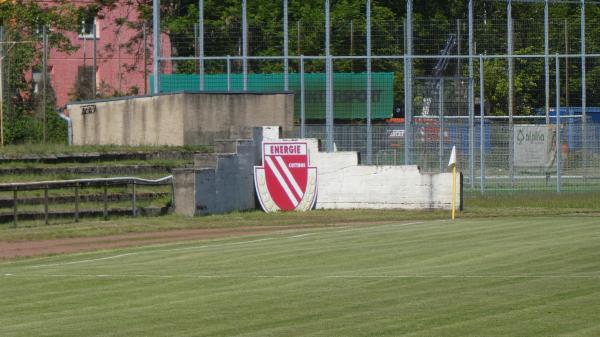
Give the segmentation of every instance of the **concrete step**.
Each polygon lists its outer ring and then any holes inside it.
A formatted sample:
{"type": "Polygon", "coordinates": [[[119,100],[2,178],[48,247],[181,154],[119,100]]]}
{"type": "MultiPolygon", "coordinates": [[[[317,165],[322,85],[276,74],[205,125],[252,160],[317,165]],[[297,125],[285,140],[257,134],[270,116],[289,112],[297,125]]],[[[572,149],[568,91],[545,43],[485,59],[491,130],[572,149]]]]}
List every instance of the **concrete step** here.
{"type": "Polygon", "coordinates": [[[84,166],[60,167],[24,167],[20,168],[8,167],[3,165],[0,169],[0,175],[60,175],[64,174],[77,175],[120,175],[133,176],[142,174],[163,173],[171,173],[172,167],[161,165],[120,165],[84,166]]]}
{"type": "Polygon", "coordinates": [[[65,154],[37,155],[31,154],[15,156],[0,155],[0,164],[9,164],[13,162],[51,163],[85,163],[103,161],[136,160],[144,161],[151,160],[191,160],[196,152],[166,151],[162,152],[118,152],[96,153],[81,153],[65,154]]]}
{"type": "MultiPolygon", "coordinates": [[[[50,205],[57,204],[71,204],[75,202],[75,198],[74,194],[69,196],[48,196],[48,202],[50,205]]],[[[136,200],[150,200],[159,198],[170,195],[170,192],[145,192],[143,193],[136,193],[136,200]]],[[[33,197],[19,196],[17,204],[20,205],[44,205],[44,197],[33,197]]],[[[113,193],[107,195],[108,202],[113,202],[130,201],[132,197],[131,193],[113,193]]],[[[80,195],[79,200],[81,203],[86,202],[103,202],[103,195],[101,194],[80,195]]],[[[1,197],[0,200],[0,208],[12,208],[14,204],[12,198],[1,197]]]]}

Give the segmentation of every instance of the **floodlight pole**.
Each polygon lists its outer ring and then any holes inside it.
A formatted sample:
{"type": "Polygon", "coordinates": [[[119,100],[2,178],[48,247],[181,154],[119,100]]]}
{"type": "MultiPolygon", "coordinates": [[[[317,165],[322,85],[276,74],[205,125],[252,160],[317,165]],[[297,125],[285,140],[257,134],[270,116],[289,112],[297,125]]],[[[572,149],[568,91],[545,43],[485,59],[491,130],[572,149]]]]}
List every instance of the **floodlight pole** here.
{"type": "Polygon", "coordinates": [[[153,75],[154,79],[153,84],[153,94],[157,95],[160,91],[160,79],[159,68],[160,46],[160,0],[153,0],[153,75]]]}

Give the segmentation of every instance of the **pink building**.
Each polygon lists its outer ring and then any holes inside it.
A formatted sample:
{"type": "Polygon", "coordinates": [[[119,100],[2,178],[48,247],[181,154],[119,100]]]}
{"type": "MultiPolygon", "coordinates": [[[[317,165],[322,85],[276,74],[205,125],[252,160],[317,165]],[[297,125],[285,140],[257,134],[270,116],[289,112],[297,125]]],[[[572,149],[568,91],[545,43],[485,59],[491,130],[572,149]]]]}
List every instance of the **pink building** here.
{"type": "MultiPolygon", "coordinates": [[[[72,44],[80,48],[74,53],[67,53],[51,50],[49,54],[48,67],[49,76],[57,98],[57,105],[62,106],[69,102],[77,99],[78,86],[86,86],[89,92],[93,91],[93,76],[95,72],[96,91],[97,97],[102,97],[120,95],[142,95],[151,92],[150,82],[153,61],[152,28],[150,24],[146,30],[146,50],[144,46],[144,34],[142,29],[130,29],[127,24],[117,24],[117,22],[135,22],[138,18],[138,13],[133,2],[121,1],[114,9],[104,10],[95,18],[90,17],[82,22],[79,33],[69,32],[65,34],[70,40],[72,44]],[[96,66],[94,70],[93,63],[94,52],[96,55],[96,66]],[[93,25],[97,34],[93,35],[93,25]],[[94,38],[96,43],[96,50],[94,51],[94,38]]],[[[161,49],[166,52],[162,56],[169,56],[171,48],[169,39],[166,34],[161,34],[161,49]]],[[[74,0],[70,2],[77,6],[93,3],[93,0],[74,0]]],[[[163,66],[163,71],[170,72],[170,66],[163,66]]],[[[48,1],[48,5],[52,6],[52,1],[48,1]]]]}

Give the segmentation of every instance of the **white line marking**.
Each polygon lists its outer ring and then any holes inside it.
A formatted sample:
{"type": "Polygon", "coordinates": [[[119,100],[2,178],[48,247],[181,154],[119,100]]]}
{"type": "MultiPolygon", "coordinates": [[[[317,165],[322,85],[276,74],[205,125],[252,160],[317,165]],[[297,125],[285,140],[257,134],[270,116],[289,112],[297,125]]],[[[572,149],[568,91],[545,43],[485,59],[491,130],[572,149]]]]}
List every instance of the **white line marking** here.
{"type": "Polygon", "coordinates": [[[25,273],[23,274],[3,274],[4,277],[25,277],[37,278],[41,277],[64,278],[137,278],[178,279],[186,278],[193,279],[255,279],[259,278],[270,279],[370,279],[600,279],[600,275],[423,275],[419,274],[391,275],[262,275],[240,274],[207,275],[181,274],[177,275],[127,274],[49,274],[25,273]]]}
{"type": "Polygon", "coordinates": [[[299,202],[298,202],[287,184],[281,175],[271,158],[267,156],[265,156],[265,160],[273,172],[276,178],[286,193],[288,197],[294,206],[295,207],[297,206],[299,202]]]}
{"type": "Polygon", "coordinates": [[[304,233],[306,234],[301,234],[289,237],[292,238],[300,238],[315,234],[316,233],[304,233]]]}
{"type": "Polygon", "coordinates": [[[227,243],[223,244],[211,245],[205,245],[199,246],[187,247],[168,249],[163,249],[144,251],[121,254],[99,258],[81,260],[59,263],[48,264],[44,264],[29,266],[24,267],[26,268],[40,268],[45,267],[60,266],[83,263],[94,262],[100,261],[120,258],[122,257],[136,255],[153,252],[166,252],[179,251],[199,249],[206,248],[219,247],[252,243],[264,241],[274,239],[272,238],[264,238],[260,239],[240,242],[227,243]]]}
{"type": "Polygon", "coordinates": [[[94,262],[98,261],[114,259],[126,256],[138,254],[134,252],[130,253],[128,253],[111,256],[99,258],[82,260],[73,261],[60,263],[48,264],[44,264],[25,267],[28,268],[36,268],[52,266],[59,266],[77,264],[81,263],[94,262]]]}
{"type": "MultiPolygon", "coordinates": [[[[364,230],[373,230],[373,227],[367,226],[365,227],[353,228],[341,230],[333,231],[336,233],[341,233],[357,231],[364,230]]],[[[391,224],[381,225],[384,226],[388,226],[399,227],[415,225],[419,224],[423,224],[425,222],[410,222],[408,223],[395,224],[391,224]]]]}
{"type": "Polygon", "coordinates": [[[292,185],[292,186],[296,192],[298,197],[301,199],[302,198],[304,194],[293,176],[289,170],[287,166],[283,160],[280,156],[276,156],[275,158],[279,164],[283,171],[286,176],[292,185]]]}
{"type": "MultiPolygon", "coordinates": [[[[41,264],[29,266],[24,266],[24,268],[37,268],[61,266],[86,263],[90,263],[107,260],[116,259],[123,257],[158,252],[170,252],[194,250],[241,245],[266,241],[275,239],[275,237],[269,237],[237,242],[232,242],[216,244],[205,244],[198,246],[163,249],[153,249],[108,256],[99,258],[79,260],[59,263],[41,264]]],[[[383,227],[396,227],[407,226],[425,223],[423,222],[408,222],[410,223],[389,224],[374,226],[370,226],[340,230],[321,230],[317,232],[305,233],[293,236],[285,237],[286,238],[294,238],[316,234],[338,233],[362,230],[371,230],[383,227]]],[[[347,228],[347,226],[342,228],[347,228]]]]}

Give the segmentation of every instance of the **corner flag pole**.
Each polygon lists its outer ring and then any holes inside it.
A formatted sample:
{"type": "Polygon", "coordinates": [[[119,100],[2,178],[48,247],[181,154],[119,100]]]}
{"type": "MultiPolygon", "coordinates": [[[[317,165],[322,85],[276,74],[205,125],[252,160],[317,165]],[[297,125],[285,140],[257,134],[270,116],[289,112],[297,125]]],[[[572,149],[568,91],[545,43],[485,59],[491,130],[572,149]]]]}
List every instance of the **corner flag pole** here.
{"type": "Polygon", "coordinates": [[[454,145],[451,152],[450,159],[448,165],[453,167],[452,189],[452,210],[451,212],[453,221],[455,219],[456,191],[456,149],[454,145]]]}

